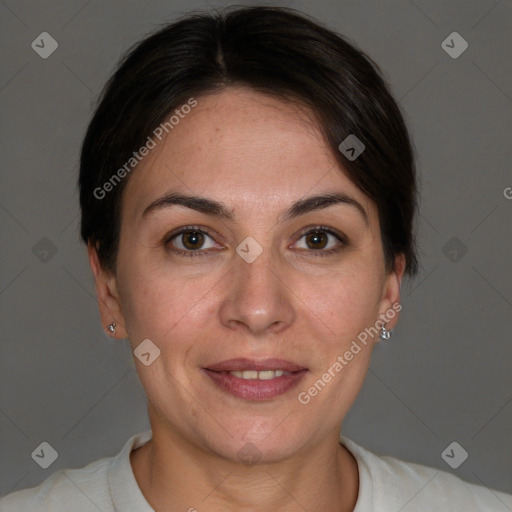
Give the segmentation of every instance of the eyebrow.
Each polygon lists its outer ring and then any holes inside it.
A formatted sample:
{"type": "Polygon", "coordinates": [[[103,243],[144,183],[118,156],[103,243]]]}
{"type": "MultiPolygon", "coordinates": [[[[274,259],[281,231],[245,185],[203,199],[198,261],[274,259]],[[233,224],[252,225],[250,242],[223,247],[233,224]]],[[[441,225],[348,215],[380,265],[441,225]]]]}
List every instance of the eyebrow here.
{"type": "MultiPolygon", "coordinates": [[[[203,197],[186,195],[177,193],[170,193],[157,199],[143,210],[142,217],[146,216],[150,213],[161,209],[175,205],[179,205],[210,215],[230,220],[234,220],[234,212],[227,207],[224,203],[203,197]]],[[[345,204],[354,207],[362,216],[365,223],[368,224],[368,216],[366,211],[360,203],[349,195],[339,192],[311,196],[297,201],[291,205],[289,209],[279,217],[279,223],[297,217],[307,213],[320,210],[336,204],[345,204]]]]}

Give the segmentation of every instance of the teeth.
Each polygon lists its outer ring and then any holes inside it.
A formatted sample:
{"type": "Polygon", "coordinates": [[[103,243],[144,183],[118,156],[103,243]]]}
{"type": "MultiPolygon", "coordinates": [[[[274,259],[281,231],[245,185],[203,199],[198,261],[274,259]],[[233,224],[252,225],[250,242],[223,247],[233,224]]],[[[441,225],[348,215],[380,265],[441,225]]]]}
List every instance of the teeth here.
{"type": "Polygon", "coordinates": [[[233,371],[227,372],[230,374],[238,378],[249,380],[270,380],[285,375],[289,375],[292,373],[281,370],[269,370],[261,371],[247,370],[245,371],[233,371]]]}

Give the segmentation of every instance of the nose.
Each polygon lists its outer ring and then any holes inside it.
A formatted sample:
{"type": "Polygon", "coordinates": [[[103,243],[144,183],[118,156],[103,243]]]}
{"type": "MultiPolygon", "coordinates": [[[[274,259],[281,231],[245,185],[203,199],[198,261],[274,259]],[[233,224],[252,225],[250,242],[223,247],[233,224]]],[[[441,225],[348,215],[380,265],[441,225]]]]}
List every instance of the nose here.
{"type": "Polygon", "coordinates": [[[233,273],[229,275],[225,295],[221,304],[220,313],[221,322],[227,327],[243,331],[258,336],[270,333],[280,333],[292,324],[295,318],[295,310],[293,306],[293,293],[282,268],[272,259],[271,250],[264,250],[253,262],[249,263],[237,255],[234,259],[233,273]]]}

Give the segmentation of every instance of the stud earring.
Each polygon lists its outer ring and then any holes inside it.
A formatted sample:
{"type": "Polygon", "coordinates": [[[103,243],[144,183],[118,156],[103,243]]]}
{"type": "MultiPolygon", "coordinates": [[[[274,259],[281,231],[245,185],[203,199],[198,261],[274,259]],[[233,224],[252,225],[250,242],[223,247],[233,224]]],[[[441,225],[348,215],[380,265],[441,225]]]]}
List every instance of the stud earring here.
{"type": "Polygon", "coordinates": [[[387,330],[384,325],[381,329],[381,331],[380,336],[381,340],[388,340],[391,338],[391,334],[392,334],[391,330],[387,330]]]}
{"type": "Polygon", "coordinates": [[[108,325],[108,329],[110,333],[115,334],[116,330],[116,324],[117,323],[113,322],[112,323],[108,325]]]}

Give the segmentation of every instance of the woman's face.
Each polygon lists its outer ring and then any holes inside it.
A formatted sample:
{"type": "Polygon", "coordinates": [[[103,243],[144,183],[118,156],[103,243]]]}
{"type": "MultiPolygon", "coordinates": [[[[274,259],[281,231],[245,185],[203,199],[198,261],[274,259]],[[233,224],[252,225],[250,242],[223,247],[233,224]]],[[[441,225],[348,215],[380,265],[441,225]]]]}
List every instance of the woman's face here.
{"type": "MultiPolygon", "coordinates": [[[[104,325],[115,319],[119,336],[128,336],[134,350],[147,339],[161,352],[148,366],[136,358],[137,370],[148,397],[153,431],[160,429],[228,459],[237,460],[248,450],[254,450],[262,460],[278,460],[311,448],[328,439],[338,438],[340,425],[361,387],[377,337],[366,336],[366,345],[360,341],[365,328],[371,327],[398,302],[403,263],[400,259],[397,272],[386,273],[376,206],[342,173],[312,120],[296,107],[245,88],[229,88],[218,94],[197,98],[198,103],[141,163],[130,178],[123,196],[119,250],[115,277],[98,269],[93,250],[89,252],[96,275],[104,325]],[[197,201],[186,206],[160,200],[171,194],[200,198],[223,205],[222,210],[197,201]],[[227,370],[295,370],[291,375],[267,372],[232,375],[227,370]],[[313,196],[337,194],[345,200],[336,202],[306,201],[313,196]],[[251,360],[237,364],[228,361],[241,358],[251,360]],[[189,233],[176,234],[186,226],[189,233]]],[[[392,329],[397,316],[386,325],[392,329]]]]}

